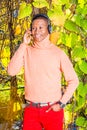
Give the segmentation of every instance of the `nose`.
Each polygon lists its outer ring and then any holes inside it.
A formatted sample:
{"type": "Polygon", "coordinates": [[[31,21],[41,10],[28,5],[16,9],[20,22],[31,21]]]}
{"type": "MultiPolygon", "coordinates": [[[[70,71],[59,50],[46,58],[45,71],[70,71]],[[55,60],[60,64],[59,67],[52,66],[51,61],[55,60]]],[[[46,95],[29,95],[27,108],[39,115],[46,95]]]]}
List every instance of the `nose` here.
{"type": "Polygon", "coordinates": [[[38,33],[39,29],[37,28],[36,27],[35,32],[38,33]]]}

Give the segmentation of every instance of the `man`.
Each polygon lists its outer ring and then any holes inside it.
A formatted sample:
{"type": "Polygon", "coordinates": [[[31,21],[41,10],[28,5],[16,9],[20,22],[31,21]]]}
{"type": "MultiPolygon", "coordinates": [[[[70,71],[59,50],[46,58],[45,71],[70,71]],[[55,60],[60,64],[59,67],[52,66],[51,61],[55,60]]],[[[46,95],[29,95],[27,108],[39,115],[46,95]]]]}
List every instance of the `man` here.
{"type": "Polygon", "coordinates": [[[25,97],[27,105],[24,111],[24,113],[23,130],[42,130],[43,127],[44,129],[45,130],[62,130],[63,128],[63,122],[64,114],[63,109],[66,103],[69,101],[78,85],[78,79],[76,74],[73,68],[72,64],[66,54],[59,48],[50,42],[49,37],[49,36],[51,32],[51,24],[49,19],[47,15],[42,14],[38,14],[33,17],[30,30],[27,30],[25,34],[24,35],[23,42],[15,53],[8,66],[8,71],[9,75],[13,76],[17,74],[22,66],[24,66],[25,86],[25,97]],[[64,74],[66,82],[67,82],[67,87],[65,92],[62,96],[61,87],[61,76],[62,72],[64,74]],[[30,40],[34,41],[32,45],[27,45],[32,41],[30,40]]]}

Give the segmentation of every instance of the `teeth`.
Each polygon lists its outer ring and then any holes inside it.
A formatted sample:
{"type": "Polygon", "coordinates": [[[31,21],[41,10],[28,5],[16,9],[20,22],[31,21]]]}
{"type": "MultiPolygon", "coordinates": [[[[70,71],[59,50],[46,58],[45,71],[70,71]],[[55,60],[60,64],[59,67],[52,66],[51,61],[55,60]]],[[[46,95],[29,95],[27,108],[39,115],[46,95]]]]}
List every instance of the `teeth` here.
{"type": "Polygon", "coordinates": [[[40,35],[36,35],[36,37],[40,37],[40,35]]]}

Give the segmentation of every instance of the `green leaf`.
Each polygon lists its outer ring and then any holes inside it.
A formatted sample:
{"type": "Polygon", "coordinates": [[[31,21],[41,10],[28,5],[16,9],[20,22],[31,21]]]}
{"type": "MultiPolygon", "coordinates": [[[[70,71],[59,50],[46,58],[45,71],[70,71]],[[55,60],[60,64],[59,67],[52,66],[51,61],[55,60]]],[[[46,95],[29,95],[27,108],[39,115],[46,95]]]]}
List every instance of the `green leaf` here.
{"type": "Polygon", "coordinates": [[[19,9],[19,13],[18,18],[20,19],[24,18],[28,16],[30,16],[31,12],[32,14],[32,9],[31,4],[27,4],[24,2],[22,2],[19,9]]]}
{"type": "Polygon", "coordinates": [[[85,19],[83,20],[81,20],[81,26],[87,33],[87,20],[85,19]]]}
{"type": "Polygon", "coordinates": [[[56,6],[48,11],[47,15],[48,15],[52,23],[57,26],[63,26],[65,21],[65,17],[63,11],[62,10],[62,6],[58,6],[60,5],[56,6]]]}
{"type": "Polygon", "coordinates": [[[85,114],[87,115],[87,107],[85,110],[85,114]]]}
{"type": "Polygon", "coordinates": [[[32,4],[33,4],[33,6],[37,8],[41,8],[45,7],[49,8],[49,5],[46,0],[34,0],[32,4]]]}
{"type": "Polygon", "coordinates": [[[81,26],[81,21],[83,20],[83,16],[80,14],[76,14],[74,17],[75,21],[78,26],[81,26]]]}
{"type": "Polygon", "coordinates": [[[72,33],[70,34],[71,38],[71,47],[75,47],[78,42],[78,35],[74,33],[72,33]]]}
{"type": "Polygon", "coordinates": [[[87,84],[85,85],[84,86],[82,82],[81,81],[77,89],[78,93],[78,95],[83,96],[81,97],[85,97],[87,93],[87,84]]]}
{"type": "Polygon", "coordinates": [[[48,13],[47,13],[50,18],[53,17],[55,17],[56,15],[56,17],[60,15],[63,15],[62,6],[60,5],[58,5],[48,10],[48,13]]]}
{"type": "Polygon", "coordinates": [[[66,34],[65,37],[66,42],[64,43],[67,47],[71,47],[70,48],[75,46],[78,41],[78,37],[77,34],[73,33],[70,33],[70,35],[66,34]]]}
{"type": "Polygon", "coordinates": [[[81,13],[85,15],[87,14],[87,5],[85,5],[83,9],[82,7],[82,12],[81,13]]]}
{"type": "Polygon", "coordinates": [[[66,40],[66,34],[62,32],[61,31],[60,38],[63,44],[65,44],[66,40]]]}
{"type": "Polygon", "coordinates": [[[76,125],[79,126],[80,126],[84,127],[85,119],[84,117],[80,116],[81,117],[77,117],[76,121],[76,125]]]}
{"type": "Polygon", "coordinates": [[[77,100],[78,107],[77,105],[78,109],[81,109],[85,104],[85,97],[81,97],[79,96],[77,100]]]}
{"type": "Polygon", "coordinates": [[[84,124],[84,127],[87,128],[87,118],[84,124]]]}
{"type": "Polygon", "coordinates": [[[79,33],[78,27],[74,22],[70,20],[66,20],[64,27],[68,30],[71,31],[79,33]]]}
{"type": "Polygon", "coordinates": [[[79,63],[79,66],[80,70],[86,74],[87,74],[87,62],[83,60],[82,59],[79,63]]]}
{"type": "Polygon", "coordinates": [[[79,5],[82,9],[83,6],[84,8],[85,0],[78,0],[79,5]]]}
{"type": "Polygon", "coordinates": [[[55,2],[59,4],[57,5],[62,5],[70,3],[69,2],[69,0],[58,0],[54,0],[54,2],[57,1],[55,2]]]}
{"type": "Polygon", "coordinates": [[[73,106],[73,104],[67,104],[65,108],[66,111],[72,112],[73,106]]]}
{"type": "Polygon", "coordinates": [[[80,127],[79,130],[85,130],[85,129],[80,127]]]}
{"type": "Polygon", "coordinates": [[[65,44],[67,47],[71,47],[71,42],[72,38],[71,40],[71,35],[66,35],[66,40],[65,44]]]}
{"type": "Polygon", "coordinates": [[[72,56],[73,60],[75,58],[81,58],[79,59],[84,58],[85,58],[86,54],[84,49],[80,44],[79,46],[75,46],[72,51],[72,56]]]}

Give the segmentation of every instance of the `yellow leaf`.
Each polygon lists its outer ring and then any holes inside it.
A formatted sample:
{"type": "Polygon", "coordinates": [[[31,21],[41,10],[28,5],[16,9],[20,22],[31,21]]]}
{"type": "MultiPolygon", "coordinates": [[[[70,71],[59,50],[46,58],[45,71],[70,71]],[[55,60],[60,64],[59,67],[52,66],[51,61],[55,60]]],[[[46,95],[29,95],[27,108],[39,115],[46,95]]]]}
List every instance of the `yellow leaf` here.
{"type": "Polygon", "coordinates": [[[21,32],[21,27],[19,23],[16,27],[15,31],[15,35],[19,35],[21,32]]]}
{"type": "Polygon", "coordinates": [[[59,1],[57,0],[52,0],[52,4],[57,5],[59,4],[59,1]]]}
{"type": "Polygon", "coordinates": [[[21,107],[19,103],[17,102],[15,102],[13,108],[13,112],[15,112],[21,110],[21,107]]]}
{"type": "Polygon", "coordinates": [[[47,1],[45,0],[34,0],[33,5],[33,6],[37,8],[41,8],[45,7],[49,8],[49,5],[47,1]]]}
{"type": "Polygon", "coordinates": [[[28,28],[28,24],[26,20],[25,20],[23,24],[24,31],[25,30],[29,29],[28,28]]]}
{"type": "Polygon", "coordinates": [[[56,15],[52,17],[51,16],[51,20],[54,25],[63,26],[65,21],[65,16],[64,15],[60,15],[56,16],[56,15]]]}
{"type": "Polygon", "coordinates": [[[8,48],[4,48],[1,52],[1,56],[2,58],[6,58],[10,57],[10,50],[8,48]]]}
{"type": "Polygon", "coordinates": [[[2,65],[5,67],[7,67],[8,63],[8,59],[7,58],[3,58],[2,60],[1,58],[2,65]]]}
{"type": "Polygon", "coordinates": [[[50,41],[55,44],[56,44],[59,38],[59,32],[54,32],[50,34],[50,41]]]}
{"type": "Polygon", "coordinates": [[[65,111],[64,114],[65,120],[65,124],[70,124],[72,121],[72,117],[73,119],[72,114],[72,113],[68,111],[65,111]]]}
{"type": "Polygon", "coordinates": [[[28,16],[30,16],[30,15],[32,12],[32,8],[31,4],[27,4],[26,2],[22,2],[19,9],[18,19],[20,19],[24,18],[28,16]]]}

